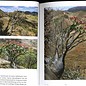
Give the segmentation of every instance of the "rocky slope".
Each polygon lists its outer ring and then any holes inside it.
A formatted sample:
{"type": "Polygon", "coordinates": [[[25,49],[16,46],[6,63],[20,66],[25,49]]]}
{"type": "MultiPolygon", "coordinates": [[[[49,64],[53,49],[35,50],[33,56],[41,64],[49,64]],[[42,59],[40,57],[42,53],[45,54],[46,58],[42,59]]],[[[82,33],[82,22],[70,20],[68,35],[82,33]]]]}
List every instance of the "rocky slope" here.
{"type": "Polygon", "coordinates": [[[36,36],[37,35],[38,23],[38,16],[36,12],[27,12],[29,11],[25,12],[21,11],[16,11],[7,13],[2,11],[1,9],[0,11],[0,26],[1,30],[0,31],[0,35],[5,35],[20,36],[36,36]]]}

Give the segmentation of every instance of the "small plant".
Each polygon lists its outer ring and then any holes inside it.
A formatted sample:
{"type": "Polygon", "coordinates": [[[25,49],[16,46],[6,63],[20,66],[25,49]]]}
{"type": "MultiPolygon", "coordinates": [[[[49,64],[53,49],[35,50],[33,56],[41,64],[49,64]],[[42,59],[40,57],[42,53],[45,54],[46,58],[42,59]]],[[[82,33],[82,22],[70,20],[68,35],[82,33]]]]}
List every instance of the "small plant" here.
{"type": "Polygon", "coordinates": [[[80,80],[84,78],[82,77],[80,71],[76,71],[71,69],[66,68],[68,69],[65,69],[63,74],[61,78],[61,79],[68,80],[80,80]]]}

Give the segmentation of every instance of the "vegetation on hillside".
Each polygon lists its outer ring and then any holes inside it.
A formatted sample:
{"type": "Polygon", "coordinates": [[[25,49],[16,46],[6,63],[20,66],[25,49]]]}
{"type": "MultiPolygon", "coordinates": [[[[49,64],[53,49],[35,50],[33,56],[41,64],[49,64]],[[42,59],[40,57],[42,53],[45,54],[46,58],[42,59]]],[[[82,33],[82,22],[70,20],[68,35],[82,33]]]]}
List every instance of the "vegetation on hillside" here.
{"type": "Polygon", "coordinates": [[[18,69],[26,68],[33,69],[37,68],[37,42],[34,38],[34,40],[22,39],[0,39],[0,68],[20,68],[18,69]],[[8,64],[7,62],[8,60],[8,64]]]}
{"type": "Polygon", "coordinates": [[[85,57],[86,55],[86,51],[83,47],[83,44],[85,44],[84,47],[86,47],[86,15],[86,11],[81,10],[76,12],[72,12],[59,10],[55,10],[52,8],[46,8],[44,12],[45,14],[44,19],[45,28],[44,32],[45,40],[45,79],[50,79],[54,80],[59,79],[86,79],[86,75],[85,77],[86,71],[86,67],[85,63],[83,66],[83,62],[84,64],[86,59],[85,57]],[[81,51],[77,53],[76,51],[77,49],[81,50],[81,51]],[[80,57],[79,55],[80,53],[80,57]],[[76,60],[77,59],[79,60],[76,60]],[[85,72],[82,72],[83,71],[85,72]]]}
{"type": "Polygon", "coordinates": [[[37,36],[38,30],[38,13],[36,12],[30,12],[26,11],[28,12],[18,11],[19,10],[12,12],[5,12],[1,10],[0,11],[0,35],[5,36],[3,35],[8,36],[37,36]]]}

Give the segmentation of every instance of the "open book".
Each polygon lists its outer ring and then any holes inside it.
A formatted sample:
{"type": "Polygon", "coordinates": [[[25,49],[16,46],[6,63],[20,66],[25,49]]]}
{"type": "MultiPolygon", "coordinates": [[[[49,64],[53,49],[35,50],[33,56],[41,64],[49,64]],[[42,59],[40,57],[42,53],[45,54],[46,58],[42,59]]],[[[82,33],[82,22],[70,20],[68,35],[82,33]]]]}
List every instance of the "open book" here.
{"type": "Polygon", "coordinates": [[[53,2],[43,3],[39,4],[39,2],[33,1],[0,1],[0,69],[0,86],[5,86],[3,85],[10,86],[35,86],[44,85],[55,86],[59,85],[64,86],[70,86],[74,85],[75,86],[78,82],[78,85],[82,86],[86,84],[84,80],[86,79],[86,6],[85,1],[71,1],[53,2]]]}

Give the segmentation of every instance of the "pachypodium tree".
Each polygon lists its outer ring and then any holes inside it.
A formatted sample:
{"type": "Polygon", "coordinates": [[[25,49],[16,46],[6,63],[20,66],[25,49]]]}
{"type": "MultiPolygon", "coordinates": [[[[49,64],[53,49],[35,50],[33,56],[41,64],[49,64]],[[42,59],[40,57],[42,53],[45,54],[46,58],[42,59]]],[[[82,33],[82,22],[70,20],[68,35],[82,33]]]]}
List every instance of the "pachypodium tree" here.
{"type": "Polygon", "coordinates": [[[4,30],[2,26],[4,25],[2,20],[2,22],[0,22],[0,35],[12,35],[13,32],[15,28],[18,23],[18,22],[22,22],[21,19],[24,18],[26,18],[19,14],[21,13],[17,10],[18,11],[14,11],[14,13],[5,14],[9,17],[9,19],[7,23],[6,27],[4,27],[4,30]]]}
{"type": "Polygon", "coordinates": [[[28,46],[26,46],[26,45],[14,40],[7,40],[6,44],[7,43],[6,45],[1,48],[5,49],[3,50],[4,52],[8,57],[8,61],[10,61],[10,65],[12,68],[16,68],[16,65],[17,61],[16,63],[17,57],[21,56],[19,55],[24,55],[26,52],[28,48],[28,46]]]}
{"type": "MultiPolygon", "coordinates": [[[[51,59],[46,63],[50,64],[45,67],[49,69],[46,70],[51,71],[52,71],[52,74],[50,74],[55,76],[56,77],[52,79],[56,79],[60,79],[64,71],[65,63],[65,59],[67,52],[68,52],[79,44],[85,41],[86,41],[86,36],[85,38],[86,34],[86,22],[84,20],[80,20],[79,18],[75,16],[70,16],[72,17],[66,16],[64,13],[62,16],[58,17],[52,18],[53,34],[52,35],[54,34],[54,36],[53,36],[55,40],[55,56],[54,54],[53,59],[51,59]],[[65,23],[67,19],[70,23],[70,25],[68,25],[65,29],[64,23],[65,25],[65,23]]],[[[51,80],[52,78],[52,76],[50,76],[51,80]]],[[[50,42],[53,44],[51,40],[50,42]]],[[[84,17],[83,19],[85,19],[84,17]]],[[[46,75],[45,77],[47,77],[46,75]]],[[[47,71],[46,72],[47,74],[47,71]]]]}
{"type": "Polygon", "coordinates": [[[7,15],[10,17],[9,22],[10,26],[11,24],[10,28],[8,24],[8,31],[9,35],[12,35],[13,31],[14,31],[16,26],[18,22],[22,22],[20,21],[22,17],[21,18],[20,13],[18,10],[16,11],[13,12],[15,13],[7,15]]]}
{"type": "Polygon", "coordinates": [[[33,68],[37,68],[37,49],[35,45],[36,43],[35,42],[37,41],[32,40],[34,41],[30,40],[28,40],[24,39],[26,40],[22,39],[1,39],[0,42],[0,58],[4,59],[8,61],[9,61],[10,65],[9,64],[9,68],[21,68],[19,69],[26,68],[31,68],[29,69],[33,68]],[[35,47],[33,47],[34,44],[35,47]],[[31,41],[31,45],[30,43],[31,41]]]}

